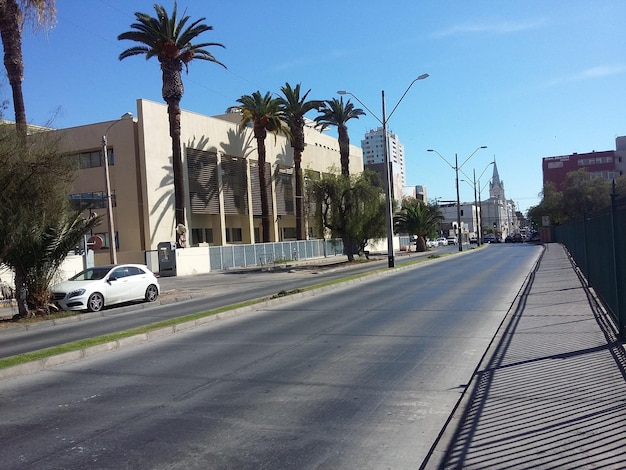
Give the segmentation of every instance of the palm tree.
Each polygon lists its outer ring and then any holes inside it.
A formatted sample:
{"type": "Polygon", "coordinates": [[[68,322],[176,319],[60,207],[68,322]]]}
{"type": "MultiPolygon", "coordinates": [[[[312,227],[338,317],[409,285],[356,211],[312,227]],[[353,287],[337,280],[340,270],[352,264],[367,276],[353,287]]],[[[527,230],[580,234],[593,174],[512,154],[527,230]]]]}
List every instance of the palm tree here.
{"type": "Polygon", "coordinates": [[[332,100],[326,100],[320,110],[321,115],[315,118],[316,123],[323,130],[329,126],[337,126],[341,165],[341,173],[345,176],[349,176],[349,145],[350,143],[348,134],[347,123],[350,119],[357,118],[365,113],[363,110],[355,107],[349,100],[344,104],[342,96],[340,99],[333,98],[332,100]]]}
{"type": "Polygon", "coordinates": [[[136,55],[145,55],[146,60],[156,56],[161,65],[162,75],[162,96],[168,107],[170,134],[172,141],[172,164],[174,180],[175,206],[175,226],[185,225],[185,188],[182,161],[180,116],[181,114],[180,103],[184,90],[181,74],[184,65],[187,71],[188,63],[195,59],[206,60],[226,67],[204,48],[211,46],[225,47],[218,43],[191,43],[201,34],[214,28],[202,23],[206,18],[200,18],[187,26],[190,16],[183,16],[178,21],[176,1],[170,18],[162,5],[154,5],[156,18],[144,13],[135,12],[137,22],[131,25],[132,30],[119,35],[118,40],[131,40],[141,44],[123,51],[119,56],[119,60],[136,55]]]}
{"type": "Polygon", "coordinates": [[[280,108],[284,116],[284,119],[290,130],[290,142],[294,152],[295,193],[296,203],[296,231],[297,239],[301,240],[305,239],[302,220],[303,212],[303,189],[301,167],[302,156],[305,146],[304,129],[305,123],[304,118],[305,114],[313,110],[317,110],[323,105],[323,101],[316,100],[306,101],[307,97],[311,90],[310,89],[302,96],[300,96],[300,83],[293,88],[287,83],[281,89],[283,96],[279,98],[280,108]]]}
{"type": "Polygon", "coordinates": [[[84,235],[88,233],[101,222],[101,215],[84,219],[81,213],[74,213],[66,212],[54,217],[50,217],[25,229],[10,253],[5,259],[5,263],[13,269],[15,274],[15,285],[17,290],[25,289],[25,293],[21,295],[16,295],[18,302],[18,316],[23,318],[49,313],[49,288],[58,274],[58,270],[62,263],[71,251],[82,242],[84,235]]]}
{"type": "Polygon", "coordinates": [[[25,20],[30,18],[35,26],[45,26],[53,23],[55,15],[55,0],[0,0],[0,34],[4,50],[4,63],[10,85],[12,89],[12,93],[16,127],[19,136],[24,142],[27,134],[27,124],[22,86],[24,75],[24,66],[22,53],[21,34],[25,20]]]}
{"type": "Polygon", "coordinates": [[[250,95],[244,95],[236,101],[241,104],[231,107],[228,111],[240,111],[242,118],[240,125],[240,131],[252,124],[254,137],[257,142],[258,164],[258,173],[260,189],[262,228],[262,236],[263,242],[270,242],[270,235],[269,204],[265,169],[266,163],[266,153],[265,140],[268,131],[276,135],[280,133],[289,136],[289,130],[284,121],[279,98],[271,98],[271,93],[267,92],[263,97],[259,90],[250,95]]]}
{"type": "Polygon", "coordinates": [[[417,237],[416,246],[416,251],[421,252],[426,251],[426,238],[435,232],[440,222],[444,218],[437,206],[432,206],[428,205],[422,201],[414,198],[404,198],[401,209],[394,217],[395,221],[396,230],[408,233],[417,237]]]}

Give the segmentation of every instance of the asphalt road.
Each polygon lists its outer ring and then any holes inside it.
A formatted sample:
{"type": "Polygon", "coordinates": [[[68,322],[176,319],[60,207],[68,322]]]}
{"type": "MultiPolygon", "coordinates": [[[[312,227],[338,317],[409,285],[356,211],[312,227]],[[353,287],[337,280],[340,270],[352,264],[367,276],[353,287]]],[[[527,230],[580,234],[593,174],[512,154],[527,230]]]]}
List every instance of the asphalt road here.
{"type": "MultiPolygon", "coordinates": [[[[63,344],[69,342],[108,334],[168,319],[213,309],[248,300],[271,296],[282,290],[288,291],[387,267],[386,258],[359,265],[340,268],[332,263],[346,258],[340,257],[313,261],[309,264],[264,272],[257,269],[237,269],[193,276],[161,278],[162,304],[135,303],[130,305],[108,308],[101,312],[81,314],[58,322],[43,322],[39,324],[29,324],[28,329],[12,328],[0,329],[0,358],[7,357],[63,344]]],[[[427,257],[426,253],[410,253],[396,257],[397,264],[420,257],[427,257]]],[[[455,247],[442,247],[436,252],[441,253],[455,251],[455,247]]]]}
{"type": "Polygon", "coordinates": [[[542,249],[531,245],[501,245],[341,286],[310,296],[265,305],[248,314],[225,319],[154,341],[29,375],[0,381],[3,423],[0,429],[0,459],[5,469],[82,468],[337,469],[417,469],[459,398],[542,249]]]}

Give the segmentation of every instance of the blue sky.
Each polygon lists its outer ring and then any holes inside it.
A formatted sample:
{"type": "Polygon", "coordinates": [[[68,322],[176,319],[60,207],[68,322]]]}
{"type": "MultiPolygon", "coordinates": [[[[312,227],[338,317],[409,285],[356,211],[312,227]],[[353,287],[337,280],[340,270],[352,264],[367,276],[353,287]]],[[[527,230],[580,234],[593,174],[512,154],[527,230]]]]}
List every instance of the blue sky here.
{"type": "MultiPolygon", "coordinates": [[[[462,168],[471,178],[474,168],[477,177],[495,157],[508,196],[524,210],[538,202],[542,185],[541,158],[547,156],[615,149],[615,137],[626,134],[624,111],[626,107],[626,1],[610,0],[400,0],[384,2],[365,0],[272,1],[178,0],[179,11],[187,10],[192,19],[203,17],[214,30],[204,34],[203,41],[222,43],[227,47],[210,49],[228,69],[201,60],[190,64],[181,105],[185,109],[208,115],[221,114],[241,96],[258,90],[276,92],[287,82],[311,90],[311,99],[331,99],[338,90],[349,90],[381,118],[381,90],[385,91],[387,111],[391,111],[414,78],[426,72],[431,76],[414,84],[387,123],[405,145],[408,184],[427,186],[429,198],[455,199],[454,171],[428,148],[435,149],[453,164],[456,153],[461,164],[479,145],[489,147],[476,153],[462,168]]],[[[153,0],[58,0],[57,26],[46,34],[25,29],[23,41],[25,68],[24,91],[28,121],[62,128],[115,119],[127,111],[134,111],[137,97],[162,102],[159,62],[136,57],[118,61],[118,54],[133,43],[116,40],[119,33],[129,30],[136,11],[153,14],[153,0]]],[[[358,146],[366,131],[380,126],[376,118],[369,114],[349,123],[350,142],[358,146]]],[[[461,182],[461,200],[473,200],[472,185],[461,182]]],[[[6,78],[0,86],[1,98],[11,97],[6,78]]],[[[174,1],[163,0],[162,4],[170,11],[174,1]]],[[[489,168],[481,180],[483,187],[491,173],[489,168]]],[[[12,120],[12,107],[5,116],[12,120]]]]}

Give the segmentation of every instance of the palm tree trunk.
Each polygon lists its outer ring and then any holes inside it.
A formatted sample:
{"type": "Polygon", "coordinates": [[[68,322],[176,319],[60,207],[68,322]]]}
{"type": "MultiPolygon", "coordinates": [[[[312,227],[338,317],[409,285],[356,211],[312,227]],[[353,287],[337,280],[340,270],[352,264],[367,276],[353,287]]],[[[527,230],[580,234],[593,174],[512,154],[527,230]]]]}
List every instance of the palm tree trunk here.
{"type": "Polygon", "coordinates": [[[425,252],[426,250],[426,242],[423,236],[418,236],[416,242],[416,252],[425,252]]]}
{"type": "Polygon", "coordinates": [[[14,271],[15,275],[14,281],[15,283],[15,297],[18,309],[18,316],[21,318],[28,318],[30,314],[27,303],[26,296],[27,292],[25,275],[19,267],[15,267],[14,271]]]}
{"type": "MultiPolygon", "coordinates": [[[[168,105],[168,112],[170,132],[172,143],[172,163],[174,187],[175,225],[185,225],[185,186],[182,160],[181,139],[181,116],[180,101],[184,92],[184,88],[181,77],[182,65],[179,61],[174,60],[161,62],[162,76],[162,96],[164,100],[168,105]]],[[[180,244],[177,236],[177,246],[180,248],[185,247],[180,244]]]]}
{"type": "Polygon", "coordinates": [[[265,140],[267,132],[262,125],[256,126],[255,124],[254,134],[257,141],[258,163],[258,172],[260,189],[262,233],[261,237],[264,243],[270,242],[270,230],[269,207],[266,174],[265,170],[266,158],[266,153],[265,140]]]}
{"type": "Polygon", "coordinates": [[[0,2],[0,32],[4,50],[4,64],[12,91],[15,116],[16,127],[19,138],[23,141],[26,141],[27,131],[27,125],[22,87],[23,77],[23,64],[20,21],[21,12],[16,0],[4,0],[0,2]]]}
{"type": "Polygon", "coordinates": [[[338,140],[340,153],[341,169],[341,174],[345,176],[349,176],[349,138],[346,126],[338,126],[338,140]]]}
{"type": "Polygon", "coordinates": [[[180,224],[185,225],[185,186],[182,160],[181,139],[181,130],[180,121],[181,113],[179,101],[168,103],[168,110],[170,130],[170,134],[172,142],[172,161],[174,185],[175,219],[176,225],[180,224]]]}
{"type": "Polygon", "coordinates": [[[306,238],[303,231],[304,227],[303,220],[303,185],[301,169],[301,160],[302,150],[294,148],[294,162],[295,184],[295,200],[296,208],[295,206],[296,218],[296,235],[298,240],[305,240],[306,238]]]}

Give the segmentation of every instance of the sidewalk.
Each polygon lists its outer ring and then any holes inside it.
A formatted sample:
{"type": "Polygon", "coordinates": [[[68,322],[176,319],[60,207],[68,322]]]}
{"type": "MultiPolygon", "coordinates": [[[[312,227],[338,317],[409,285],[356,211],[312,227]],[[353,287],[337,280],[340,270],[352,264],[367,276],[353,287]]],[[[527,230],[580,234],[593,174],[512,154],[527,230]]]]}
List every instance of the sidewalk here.
{"type": "Polygon", "coordinates": [[[545,244],[545,251],[521,296],[511,310],[486,354],[455,413],[433,448],[429,459],[422,465],[422,469],[496,469],[500,468],[567,469],[609,469],[626,468],[626,356],[623,346],[617,341],[612,319],[599,306],[574,269],[566,251],[560,244],[545,244]]]}

